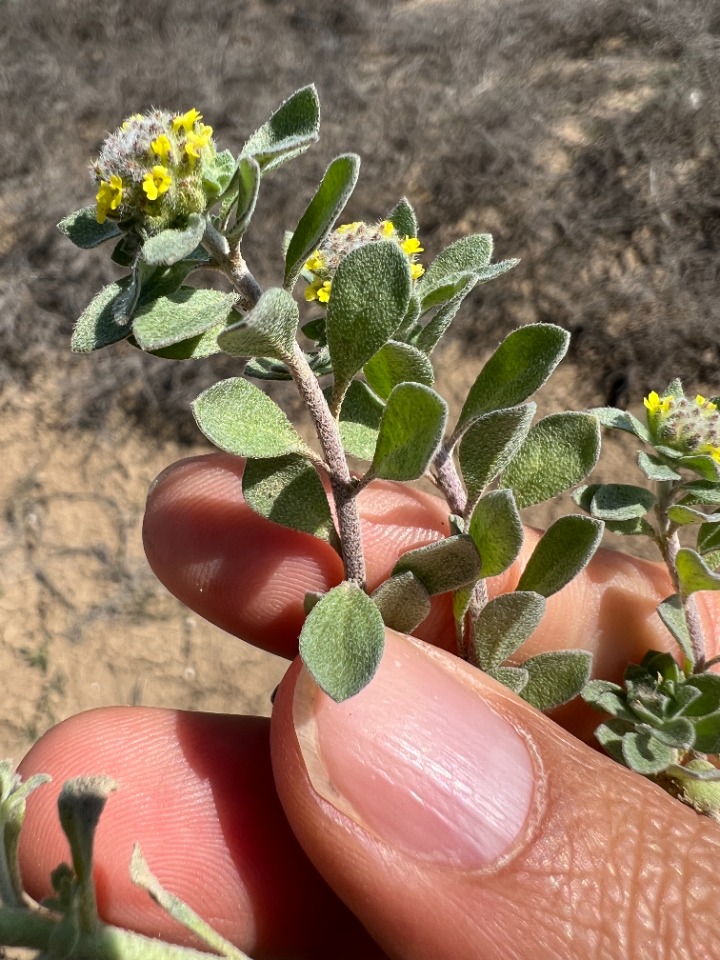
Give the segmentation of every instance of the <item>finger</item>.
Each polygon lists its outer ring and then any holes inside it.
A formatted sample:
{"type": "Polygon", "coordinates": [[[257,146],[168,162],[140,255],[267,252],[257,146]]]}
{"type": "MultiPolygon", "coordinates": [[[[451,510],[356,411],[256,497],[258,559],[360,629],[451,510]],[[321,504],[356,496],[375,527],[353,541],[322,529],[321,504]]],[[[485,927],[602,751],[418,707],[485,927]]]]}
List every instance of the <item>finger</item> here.
{"type": "Polygon", "coordinates": [[[338,942],[348,943],[351,956],[376,958],[383,956],[311,866],[288,827],[273,785],[269,753],[269,722],[261,718],[224,716],[151,709],[110,708],[87,712],[62,723],[39,740],[19,767],[24,778],[40,771],[52,774],[53,782],[30,795],[20,849],[22,875],[28,892],[38,900],[50,894],[49,872],[68,857],[68,847],[58,823],[56,801],[61,785],[70,777],[103,773],[117,780],[118,790],[109,798],[97,831],[94,872],[100,913],[105,921],[175,942],[198,944],[130,881],[129,866],[133,844],[138,841],[150,867],[167,890],[184,900],[220,933],[254,957],[336,958],[338,942]]]}
{"type": "MultiPolygon", "coordinates": [[[[156,574],[176,596],[207,619],[258,646],[289,657],[294,656],[304,617],[303,601],[306,591],[325,591],[343,578],[339,555],[324,541],[275,525],[257,516],[243,500],[241,488],[242,461],[223,454],[183,461],[163,473],[150,493],[144,527],[146,552],[156,574]]],[[[628,660],[640,660],[648,648],[668,649],[673,643],[655,613],[658,602],[674,591],[665,570],[659,565],[601,549],[583,573],[548,601],[546,617],[519,656],[524,658],[542,651],[561,648],[587,649],[594,653],[597,674],[610,679],[619,679],[628,660]]],[[[439,499],[405,486],[377,482],[364,490],[359,502],[370,589],[387,577],[401,553],[447,534],[447,511],[439,499]]],[[[449,595],[434,598],[433,611],[415,634],[446,649],[454,648],[454,630],[449,595]]],[[[506,574],[488,580],[491,595],[516,587],[523,566],[540,534],[528,529],[522,555],[506,574]]],[[[720,608],[713,594],[705,594],[700,601],[709,639],[720,635],[720,608]]]]}
{"type": "Polygon", "coordinates": [[[669,957],[709,960],[720,957],[720,940],[715,935],[720,827],[679,804],[653,784],[583,745],[494,681],[443,651],[388,631],[388,648],[377,676],[361,693],[339,705],[323,695],[296,662],[278,692],[272,724],[272,757],[278,791],[292,828],[312,861],[392,958],[403,960],[561,960],[593,955],[611,960],[669,957]]]}

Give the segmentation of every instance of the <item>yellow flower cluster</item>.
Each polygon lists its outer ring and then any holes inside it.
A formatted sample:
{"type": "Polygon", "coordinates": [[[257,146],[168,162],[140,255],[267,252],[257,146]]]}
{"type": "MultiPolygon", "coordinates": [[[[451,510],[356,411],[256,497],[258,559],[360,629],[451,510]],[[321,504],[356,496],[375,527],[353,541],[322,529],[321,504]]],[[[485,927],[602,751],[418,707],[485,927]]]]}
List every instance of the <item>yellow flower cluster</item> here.
{"type": "Polygon", "coordinates": [[[643,400],[647,413],[647,419],[652,437],[656,442],[686,455],[707,455],[720,465],[720,414],[718,414],[718,405],[699,394],[693,400],[671,394],[661,396],[654,390],[643,400]]]}
{"type": "Polygon", "coordinates": [[[311,275],[305,291],[305,299],[310,302],[328,303],[331,293],[332,279],[342,258],[353,250],[367,243],[382,240],[394,240],[408,258],[412,279],[416,280],[423,275],[424,269],[414,258],[425,250],[417,237],[400,237],[391,221],[385,220],[376,225],[371,225],[358,221],[341,225],[325,240],[321,248],[314,251],[304,264],[304,272],[311,275]]]}
{"type": "Polygon", "coordinates": [[[108,213],[118,210],[122,201],[123,191],[122,178],[114,173],[110,178],[109,182],[101,182],[100,187],[96,195],[97,209],[96,219],[98,223],[103,224],[107,218],[108,213]]]}

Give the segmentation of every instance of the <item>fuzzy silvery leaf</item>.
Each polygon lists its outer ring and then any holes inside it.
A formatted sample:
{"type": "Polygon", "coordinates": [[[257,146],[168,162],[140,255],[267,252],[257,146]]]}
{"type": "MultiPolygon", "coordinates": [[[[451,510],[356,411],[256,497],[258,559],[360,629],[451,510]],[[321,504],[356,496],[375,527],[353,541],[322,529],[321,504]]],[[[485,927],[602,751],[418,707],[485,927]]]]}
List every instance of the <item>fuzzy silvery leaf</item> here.
{"type": "Polygon", "coordinates": [[[244,372],[246,376],[250,376],[256,379],[274,381],[289,381],[293,379],[286,365],[272,358],[253,358],[246,364],[244,372]]]}
{"type": "Polygon", "coordinates": [[[297,91],[276,110],[267,122],[260,127],[248,140],[242,150],[241,156],[255,158],[263,174],[275,169],[283,163],[299,155],[318,139],[320,118],[319,100],[314,85],[310,85],[297,91]]]}
{"type": "Polygon", "coordinates": [[[710,482],[715,483],[720,480],[720,466],[712,457],[703,455],[697,455],[695,456],[683,456],[675,462],[677,466],[690,470],[696,473],[703,479],[710,482]]]}
{"type": "Polygon", "coordinates": [[[561,589],[583,569],[592,557],[600,544],[603,532],[603,522],[593,518],[576,515],[568,515],[557,520],[547,529],[536,545],[517,586],[517,590],[533,590],[547,597],[561,589]]]}
{"type": "Polygon", "coordinates": [[[400,383],[411,382],[432,386],[434,379],[434,373],[432,365],[426,354],[409,344],[390,340],[364,365],[363,372],[370,386],[381,399],[386,400],[394,388],[400,383]]]}
{"type": "MultiPolygon", "coordinates": [[[[623,520],[605,520],[605,529],[611,532],[622,535],[643,535],[652,537],[656,534],[654,528],[641,516],[623,520]]],[[[595,516],[593,499],[597,491],[603,485],[597,484],[590,484],[577,488],[572,494],[572,498],[576,504],[588,513],[595,516]]]]}
{"type": "Polygon", "coordinates": [[[687,706],[684,712],[684,716],[697,718],[716,713],[720,708],[720,675],[711,673],[699,673],[689,677],[685,684],[700,691],[700,697],[687,706]]]}
{"type": "Polygon", "coordinates": [[[339,399],[354,376],[391,337],[405,316],[410,298],[411,280],[407,257],[395,243],[383,240],[367,244],[350,252],[341,262],[332,281],[332,290],[327,310],[327,337],[335,378],[334,395],[339,399]]]}
{"type": "Polygon", "coordinates": [[[529,673],[521,667],[499,667],[495,669],[487,671],[488,676],[494,679],[505,686],[516,694],[520,694],[526,685],[529,679],[529,673]]]}
{"type": "Polygon", "coordinates": [[[623,765],[627,765],[622,748],[623,738],[632,728],[631,724],[622,720],[613,718],[600,725],[595,731],[595,737],[601,745],[612,758],[623,765]]]}
{"type": "Polygon", "coordinates": [[[460,588],[475,581],[480,576],[481,562],[480,557],[471,538],[466,535],[457,535],[436,541],[403,554],[396,563],[392,572],[393,576],[408,571],[413,573],[431,596],[460,588]]]}
{"type": "Polygon", "coordinates": [[[652,441],[647,427],[631,413],[612,407],[591,408],[588,413],[596,417],[603,426],[622,430],[630,433],[648,444],[652,441]]]}
{"type": "Polygon", "coordinates": [[[524,535],[522,523],[511,491],[503,489],[491,492],[478,500],[473,510],[467,532],[472,538],[482,559],[482,578],[497,576],[509,567],[517,557],[522,546],[524,535]]]}
{"type": "Polygon", "coordinates": [[[475,284],[474,275],[468,275],[459,289],[457,294],[440,307],[430,321],[410,338],[410,342],[429,355],[431,354],[437,344],[450,326],[463,301],[475,284]]]}
{"type": "Polygon", "coordinates": [[[151,267],[139,261],[138,268],[143,269],[143,275],[139,301],[139,305],[145,305],[162,296],[168,296],[179,290],[183,282],[190,273],[197,268],[197,264],[185,261],[169,266],[159,266],[151,267]]]}
{"type": "Polygon", "coordinates": [[[720,712],[716,712],[700,719],[694,722],[693,728],[695,737],[693,746],[695,750],[701,753],[713,755],[720,753],[720,712]]]}
{"type": "Polygon", "coordinates": [[[694,667],[695,659],[684,611],[684,607],[678,594],[674,594],[660,603],[657,608],[658,615],[678,644],[690,666],[694,667]]]}
{"type": "Polygon", "coordinates": [[[463,636],[465,632],[465,618],[470,606],[474,590],[474,584],[469,584],[453,592],[453,615],[456,622],[456,626],[460,629],[463,636]]]}
{"type": "Polygon", "coordinates": [[[581,650],[562,650],[542,653],[523,662],[522,666],[529,674],[528,682],[519,695],[539,710],[551,710],[569,701],[578,696],[589,679],[592,663],[592,656],[589,652],[581,650]]]}
{"type": "Polygon", "coordinates": [[[460,442],[459,451],[459,462],[470,503],[481,496],[486,486],[508,466],[528,434],[536,408],[535,403],[528,403],[486,414],[470,422],[460,442]]]}
{"type": "Polygon", "coordinates": [[[251,157],[241,157],[231,186],[220,207],[221,217],[225,220],[234,212],[235,220],[227,234],[228,239],[233,242],[239,240],[247,229],[254,213],[259,193],[261,174],[260,168],[256,160],[251,157]]]}
{"type": "Polygon", "coordinates": [[[677,759],[677,751],[661,742],[649,732],[630,732],[625,734],[622,740],[622,754],[625,764],[631,769],[638,773],[647,776],[659,773],[664,770],[677,759]]]}
{"type": "Polygon", "coordinates": [[[395,339],[405,342],[410,342],[414,333],[420,329],[418,322],[420,314],[420,301],[416,294],[411,293],[405,317],[395,332],[395,339]]]}
{"type": "Polygon", "coordinates": [[[108,219],[102,224],[98,223],[96,217],[97,211],[95,206],[89,206],[76,211],[59,222],[58,228],[76,246],[83,249],[91,249],[110,239],[116,238],[121,235],[121,230],[114,221],[108,219]]]}
{"type": "Polygon", "coordinates": [[[133,231],[123,233],[115,245],[111,254],[111,260],[120,266],[127,267],[131,267],[137,260],[142,241],[139,235],[133,231]]]}
{"type": "Polygon", "coordinates": [[[389,627],[403,633],[410,633],[428,616],[431,607],[429,595],[423,584],[409,571],[392,576],[381,584],[372,594],[372,598],[380,610],[384,623],[389,627]]]}
{"type": "Polygon", "coordinates": [[[696,544],[698,552],[703,555],[711,554],[720,549],[720,522],[720,514],[712,514],[712,520],[702,523],[698,531],[696,544]]]}
{"type": "Polygon", "coordinates": [[[420,312],[423,314],[434,308],[455,300],[459,298],[462,299],[470,293],[477,283],[477,274],[466,272],[462,272],[439,278],[432,284],[423,286],[420,312]]]}
{"type": "Polygon", "coordinates": [[[459,423],[463,424],[470,419],[494,410],[514,406],[524,401],[548,379],[567,351],[570,335],[561,328],[551,324],[530,324],[509,334],[486,363],[471,388],[462,410],[459,423]]]}
{"type": "MultiPolygon", "coordinates": [[[[146,351],[154,356],[175,361],[203,359],[221,352],[218,343],[218,336],[226,329],[228,321],[232,320],[232,311],[227,320],[210,328],[206,331],[198,335],[163,348],[146,351]]],[[[134,339],[130,339],[129,343],[134,343],[134,339]]]]}
{"type": "Polygon", "coordinates": [[[629,708],[621,687],[608,681],[598,680],[590,680],[581,691],[582,699],[597,710],[608,714],[619,719],[634,723],[636,720],[635,716],[629,708]]]}
{"type": "Polygon", "coordinates": [[[458,239],[438,255],[430,265],[421,279],[419,284],[421,296],[424,296],[424,291],[436,286],[437,281],[454,274],[463,273],[475,273],[481,268],[486,267],[490,262],[493,250],[493,240],[490,234],[477,234],[458,239]]]}
{"type": "Polygon", "coordinates": [[[245,379],[238,377],[217,382],[198,396],[192,406],[195,419],[201,431],[216,446],[229,453],[250,458],[272,458],[294,453],[305,455],[310,452],[284,413],[271,398],[245,379]]]}
{"type": "Polygon", "coordinates": [[[638,724],[636,728],[639,732],[649,733],[662,743],[672,748],[685,750],[690,749],[695,745],[695,729],[693,724],[684,717],[677,717],[649,726],[638,724]]]}
{"type": "Polygon", "coordinates": [[[672,522],[679,526],[685,526],[706,521],[708,525],[713,526],[717,525],[720,520],[720,514],[713,518],[708,519],[708,515],[702,511],[685,505],[677,504],[672,504],[666,511],[667,515],[672,522]]]}
{"type": "Polygon", "coordinates": [[[681,479],[680,475],[656,457],[651,456],[642,451],[638,451],[637,458],[638,465],[647,478],[655,482],[674,481],[681,479]]]}
{"type": "Polygon", "coordinates": [[[188,218],[187,225],[181,229],[172,228],[164,230],[145,241],[142,250],[142,255],[145,262],[154,265],[171,265],[183,259],[193,252],[204,236],[206,225],[205,217],[193,212],[188,218]]]}
{"type": "Polygon", "coordinates": [[[374,457],[379,429],[385,405],[370,389],[364,382],[357,380],[352,381],[344,398],[340,413],[339,426],[341,441],[346,453],[359,459],[371,461],[374,457]]]}
{"type": "Polygon", "coordinates": [[[440,445],[447,420],[447,404],[440,396],[428,387],[414,383],[401,383],[393,389],[387,401],[381,421],[371,471],[376,478],[404,481],[417,479],[426,473],[440,445]]]}
{"type": "Polygon", "coordinates": [[[705,505],[720,506],[720,485],[705,481],[696,481],[683,484],[683,488],[684,495],[680,503],[690,505],[705,505]]]}
{"type": "Polygon", "coordinates": [[[601,441],[598,420],[586,414],[569,412],[550,415],[537,422],[531,429],[511,462],[501,475],[500,484],[513,490],[518,506],[522,508],[551,498],[569,489],[582,481],[595,466],[599,457],[601,441]]]}
{"type": "Polygon", "coordinates": [[[318,316],[307,322],[301,326],[302,333],[309,339],[318,344],[326,344],[326,320],[324,316],[318,316]]]}
{"type": "Polygon", "coordinates": [[[380,611],[373,600],[361,589],[353,583],[345,582],[330,590],[312,609],[305,622],[299,640],[300,654],[306,667],[322,690],[338,703],[356,694],[368,684],[377,670],[383,653],[385,629],[380,611]]]}
{"type": "Polygon", "coordinates": [[[237,299],[237,294],[185,287],[166,297],[158,297],[136,311],[132,327],[133,334],[139,346],[145,350],[157,350],[199,335],[225,320],[237,299]]]}
{"type": "Polygon", "coordinates": [[[249,459],[245,466],[242,479],[242,489],[245,500],[256,513],[282,526],[310,534],[337,546],[339,542],[334,526],[326,491],[316,470],[306,459],[295,453],[284,457],[265,459],[249,459]]]}
{"type": "Polygon", "coordinates": [[[257,303],[247,315],[241,317],[224,331],[218,341],[222,350],[230,355],[252,357],[259,356],[286,360],[292,357],[294,351],[299,315],[297,303],[287,291],[279,288],[271,288],[263,293],[257,303]]]}
{"type": "Polygon", "coordinates": [[[402,197],[386,218],[393,224],[398,235],[404,238],[412,238],[417,237],[418,226],[416,217],[413,209],[407,198],[402,197]]]}
{"type": "Polygon", "coordinates": [[[233,178],[236,168],[236,163],[233,153],[226,149],[216,154],[211,164],[203,170],[203,188],[205,193],[213,202],[218,199],[229,186],[233,178]]]}
{"type": "Polygon", "coordinates": [[[681,548],[676,555],[675,562],[681,592],[686,596],[699,591],[708,590],[720,590],[720,576],[711,570],[697,552],[689,548],[681,548]]]}
{"type": "Polygon", "coordinates": [[[475,661],[483,670],[490,671],[498,667],[522,646],[539,625],[545,610],[545,598],[534,592],[517,591],[512,593],[499,595],[485,605],[475,621],[473,650],[475,661]]]}
{"type": "Polygon", "coordinates": [[[328,167],[316,192],[299,221],[287,248],[285,261],[284,285],[288,290],[292,288],[299,276],[305,261],[320,245],[332,228],[337,218],[344,208],[356,184],[360,165],[360,158],[353,153],[337,157],[328,167]]]}
{"type": "Polygon", "coordinates": [[[126,339],[131,333],[131,326],[119,324],[115,318],[118,304],[122,303],[130,282],[125,279],[107,286],[97,294],[75,323],[71,344],[73,352],[87,353],[126,339]]]}
{"type": "Polygon", "coordinates": [[[591,515],[599,519],[617,521],[636,519],[642,517],[655,506],[657,499],[654,494],[645,488],[627,484],[600,484],[595,486],[591,507],[591,515]]]}

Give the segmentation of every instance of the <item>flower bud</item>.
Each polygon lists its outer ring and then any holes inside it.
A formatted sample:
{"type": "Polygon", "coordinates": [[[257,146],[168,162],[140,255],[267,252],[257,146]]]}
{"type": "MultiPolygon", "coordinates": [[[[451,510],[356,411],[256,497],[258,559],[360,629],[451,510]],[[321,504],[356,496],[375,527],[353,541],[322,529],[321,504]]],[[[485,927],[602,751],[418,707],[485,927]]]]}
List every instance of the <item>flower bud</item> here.
{"type": "Polygon", "coordinates": [[[669,448],[687,456],[696,455],[707,455],[720,464],[720,416],[717,405],[698,394],[693,401],[681,395],[669,394],[662,397],[653,391],[643,400],[647,411],[647,422],[653,442],[669,448]]]}

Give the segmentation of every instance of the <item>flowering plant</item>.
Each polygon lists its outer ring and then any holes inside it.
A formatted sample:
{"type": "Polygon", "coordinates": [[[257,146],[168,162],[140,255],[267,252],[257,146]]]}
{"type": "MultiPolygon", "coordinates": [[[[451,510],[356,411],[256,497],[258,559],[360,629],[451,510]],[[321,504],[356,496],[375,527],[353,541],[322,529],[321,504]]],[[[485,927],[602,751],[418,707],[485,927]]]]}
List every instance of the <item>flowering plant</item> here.
{"type": "MultiPolygon", "coordinates": [[[[715,817],[720,809],[720,677],[712,673],[694,600],[696,591],[720,589],[720,417],[717,399],[686,398],[678,381],[646,398],[646,423],[616,408],[556,413],[536,420],[535,391],[547,381],[567,351],[569,335],[552,324],[532,324],[509,333],[480,370],[452,426],[447,403],[435,388],[433,353],[471,290],[514,267],[517,260],[492,261],[493,239],[485,233],[458,239],[424,266],[416,216],[405,198],[375,224],[357,221],[336,226],[356,183],[360,160],[353,153],[334,158],[294,229],[284,239],[281,283],[263,291],[248,267],[243,244],[265,176],[305,151],[319,136],[319,107],[313,86],[294,93],[247,141],[238,157],[218,147],[197,109],[175,114],[159,110],[132,116],[107,138],[94,165],[95,203],[65,218],[59,228],[82,249],[113,243],[111,258],[127,275],[102,289],[76,322],[72,349],[86,354],[122,341],[162,358],[187,362],[222,352],[237,359],[239,375],[212,385],[193,402],[197,426],[214,445],[245,460],[241,489],[249,506],[267,520],[324,540],[342,557],[345,579],[324,595],[308,594],[299,647],[305,665],[323,692],[341,702],[371,682],[383,655],[385,627],[411,633],[427,616],[436,595],[451,595],[458,654],[543,711],[579,696],[610,717],[598,727],[599,742],[620,762],[660,783],[678,798],[715,817]],[[655,650],[627,670],[624,686],[590,677],[591,659],[586,651],[557,651],[523,659],[520,651],[543,617],[547,598],[563,588],[592,558],[605,531],[650,537],[661,550],[676,590],[657,610],[681,650],[680,661],[655,650]],[[429,479],[447,504],[446,536],[402,554],[386,581],[368,590],[357,504],[359,492],[376,480],[413,481],[429,479]],[[535,545],[512,592],[490,598],[487,582],[515,564],[524,542],[521,510],[570,490],[581,511],[557,519],[535,545]],[[638,452],[638,465],[654,489],[626,484],[581,484],[598,462],[601,425],[631,433],[649,449],[638,452]],[[312,419],[318,443],[306,443],[282,410],[254,381],[292,380],[312,419]],[[219,271],[229,283],[226,293],[187,282],[198,269],[219,271]],[[679,532],[695,530],[694,547],[681,546],[679,532]]],[[[98,921],[92,881],[92,840],[110,783],[99,778],[71,781],[61,793],[60,814],[74,861],[52,875],[56,895],[49,916],[25,908],[15,852],[27,794],[39,780],[21,785],[7,763],[0,767],[0,943],[38,945],[66,956],[127,956],[151,947],[98,921]]],[[[225,957],[244,957],[159,886],[137,852],[133,860],[133,878],[178,919],[225,957]]],[[[193,953],[162,944],[156,953],[193,953]]]]}

